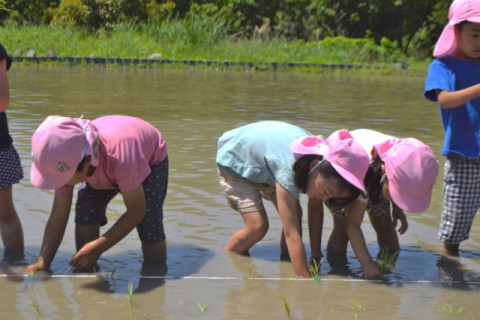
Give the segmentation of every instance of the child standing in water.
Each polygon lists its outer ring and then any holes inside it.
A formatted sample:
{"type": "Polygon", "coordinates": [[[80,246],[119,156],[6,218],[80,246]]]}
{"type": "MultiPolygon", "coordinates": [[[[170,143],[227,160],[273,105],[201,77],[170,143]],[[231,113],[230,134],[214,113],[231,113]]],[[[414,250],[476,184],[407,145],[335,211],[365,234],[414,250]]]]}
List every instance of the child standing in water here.
{"type": "Polygon", "coordinates": [[[443,207],[439,231],[439,239],[443,241],[445,254],[458,255],[459,244],[467,239],[476,213],[480,207],[480,56],[480,0],[454,0],[449,11],[449,23],[444,29],[437,42],[433,54],[436,59],[430,65],[425,84],[424,96],[429,100],[438,102],[445,135],[443,148],[441,154],[447,157],[444,168],[444,194],[443,207]]]}
{"type": "Polygon", "coordinates": [[[350,132],[356,142],[360,144],[369,155],[371,160],[365,179],[366,197],[362,195],[348,205],[337,204],[327,201],[327,205],[334,217],[333,229],[327,245],[327,253],[345,255],[349,240],[358,259],[364,270],[364,276],[368,279],[375,279],[380,277],[379,269],[369,254],[361,228],[365,210],[367,210],[372,224],[376,232],[380,248],[385,249],[392,253],[400,249],[397,234],[395,228],[397,219],[401,222],[400,233],[405,232],[408,226],[403,210],[411,212],[421,212],[427,209],[430,203],[434,183],[438,173],[438,166],[437,161],[431,149],[420,141],[413,138],[399,139],[373,130],[359,129],[350,132]],[[390,213],[390,202],[393,209],[390,213]]]}
{"type": "Polygon", "coordinates": [[[75,211],[75,235],[77,251],[70,264],[78,270],[85,270],[95,265],[101,254],[117,243],[136,227],[140,238],[144,260],[154,262],[166,260],[166,246],[163,222],[163,203],[166,195],[168,180],[168,161],[166,144],[160,132],[150,124],[140,119],[127,116],[113,115],[98,118],[92,121],[70,117],[50,116],[37,128],[32,138],[32,148],[33,160],[30,177],[32,185],[44,189],[54,189],[55,193],[52,210],[45,229],[44,237],[37,263],[27,267],[27,274],[48,269],[62,240],[70,212],[75,184],[85,181],[79,189],[75,211]],[[107,224],[106,208],[109,203],[117,193],[121,193],[127,211],[101,236],[99,227],[107,224]]]}
{"type": "Polygon", "coordinates": [[[228,204],[233,209],[240,212],[246,226],[235,232],[227,243],[226,250],[241,254],[248,254],[248,250],[265,236],[269,226],[266,212],[262,202],[262,198],[272,202],[280,215],[286,246],[282,246],[282,252],[289,254],[295,273],[303,277],[310,277],[305,250],[301,235],[301,223],[302,211],[299,200],[299,190],[296,186],[296,179],[301,180],[302,191],[308,194],[308,214],[323,216],[323,201],[333,197],[342,198],[358,195],[363,188],[363,179],[368,166],[368,157],[361,147],[355,144],[347,132],[339,131],[323,142],[321,155],[305,147],[308,151],[296,160],[289,148],[293,140],[310,134],[299,127],[279,121],[260,121],[224,133],[218,140],[218,150],[216,160],[220,183],[226,195],[228,204]],[[336,166],[338,162],[344,167],[336,166]]]}
{"type": "Polygon", "coordinates": [[[9,85],[7,73],[11,65],[12,61],[4,47],[0,43],[0,231],[6,254],[15,252],[20,254],[24,249],[24,242],[22,226],[14,206],[12,194],[12,185],[19,182],[23,177],[23,172],[19,156],[12,143],[12,139],[9,133],[6,111],[9,107],[10,99],[9,85]]]}

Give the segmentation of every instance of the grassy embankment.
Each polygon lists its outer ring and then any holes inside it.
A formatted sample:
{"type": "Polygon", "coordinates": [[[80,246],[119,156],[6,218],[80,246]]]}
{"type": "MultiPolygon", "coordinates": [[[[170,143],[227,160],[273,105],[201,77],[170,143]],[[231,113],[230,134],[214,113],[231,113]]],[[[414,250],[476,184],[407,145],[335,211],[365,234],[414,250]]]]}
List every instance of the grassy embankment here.
{"type": "MultiPolygon", "coordinates": [[[[8,21],[0,30],[0,41],[13,56],[24,56],[30,50],[35,50],[35,57],[47,57],[49,50],[57,51],[59,57],[88,57],[138,59],[145,59],[155,53],[161,53],[161,59],[172,60],[251,62],[256,70],[271,69],[270,63],[277,62],[281,70],[299,70],[305,72],[321,72],[329,69],[314,66],[284,67],[285,63],[343,65],[352,65],[366,67],[353,71],[363,73],[389,73],[424,74],[430,61],[426,60],[419,61],[404,55],[387,42],[379,46],[368,39],[329,38],[318,42],[290,41],[281,38],[259,39],[244,39],[225,34],[226,27],[221,23],[214,23],[199,19],[179,21],[171,21],[158,25],[147,25],[139,27],[126,23],[115,27],[109,31],[102,30],[92,33],[76,28],[65,28],[57,26],[20,26],[8,21]],[[404,67],[399,69],[399,63],[404,67]]],[[[233,68],[245,69],[245,66],[234,66],[233,68]]],[[[221,63],[215,67],[226,68],[221,63]]],[[[24,64],[34,63],[25,59],[24,64]]],[[[173,67],[181,67],[181,64],[174,64],[173,67]]],[[[58,64],[59,62],[46,62],[50,64],[58,64]]]]}

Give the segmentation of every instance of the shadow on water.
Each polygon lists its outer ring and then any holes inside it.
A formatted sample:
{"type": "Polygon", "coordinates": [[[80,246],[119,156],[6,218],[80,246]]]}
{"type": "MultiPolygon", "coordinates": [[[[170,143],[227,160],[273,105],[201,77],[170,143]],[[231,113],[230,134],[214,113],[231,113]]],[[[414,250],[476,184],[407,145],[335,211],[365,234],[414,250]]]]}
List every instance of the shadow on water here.
{"type": "MultiPolygon", "coordinates": [[[[77,277],[92,276],[93,281],[82,285],[85,289],[93,289],[105,293],[127,294],[129,283],[133,284],[133,293],[140,293],[147,292],[164,285],[166,279],[178,279],[196,274],[208,261],[214,258],[214,252],[203,247],[173,244],[169,244],[167,262],[145,262],[141,255],[127,253],[113,254],[99,259],[97,266],[91,273],[79,273],[68,265],[68,261],[72,258],[72,254],[59,251],[56,255],[51,272],[40,272],[41,280],[48,280],[57,275],[77,277]]],[[[11,254],[3,253],[4,258],[0,261],[0,272],[12,281],[23,281],[25,267],[36,260],[27,261],[23,254],[11,254]]]]}
{"type": "MultiPolygon", "coordinates": [[[[390,270],[384,273],[382,284],[397,287],[417,283],[427,283],[438,287],[462,290],[480,290],[480,274],[467,268],[462,259],[477,257],[478,251],[461,251],[461,257],[449,256],[418,247],[404,245],[390,270]]],[[[348,252],[347,255],[327,254],[323,259],[320,266],[320,277],[339,276],[347,280],[363,279],[363,269],[352,252],[348,252]]],[[[245,274],[254,269],[253,264],[253,259],[275,262],[283,260],[279,252],[279,246],[274,244],[258,244],[250,250],[250,263],[244,261],[239,263],[236,259],[230,259],[235,268],[245,274]]],[[[377,252],[378,248],[375,244],[368,246],[369,252],[377,252]]],[[[310,256],[308,251],[306,256],[310,256]]]]}

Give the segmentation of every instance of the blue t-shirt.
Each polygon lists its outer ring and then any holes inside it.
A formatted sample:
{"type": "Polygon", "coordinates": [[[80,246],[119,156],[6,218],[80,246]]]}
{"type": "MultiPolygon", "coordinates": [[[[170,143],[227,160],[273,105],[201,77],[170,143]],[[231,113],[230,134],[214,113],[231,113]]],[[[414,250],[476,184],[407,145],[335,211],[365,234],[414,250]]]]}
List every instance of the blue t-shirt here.
{"type": "Polygon", "coordinates": [[[225,172],[231,175],[240,177],[253,182],[270,186],[274,186],[277,182],[298,199],[299,197],[299,191],[295,184],[294,173],[292,167],[295,160],[290,148],[292,141],[299,137],[311,134],[303,129],[287,123],[278,121],[262,121],[243,126],[226,132],[219,138],[216,162],[225,172]]]}
{"type": "MultiPolygon", "coordinates": [[[[441,154],[446,156],[451,155],[459,155],[469,157],[475,157],[480,156],[480,98],[476,98],[459,107],[451,109],[444,109],[439,107],[443,126],[445,134],[444,145],[441,154]]],[[[450,56],[446,56],[435,60],[431,63],[426,80],[425,87],[424,96],[431,101],[437,101],[435,90],[439,89],[451,92],[467,88],[473,85],[480,83],[480,63],[461,60],[450,56]]]]}

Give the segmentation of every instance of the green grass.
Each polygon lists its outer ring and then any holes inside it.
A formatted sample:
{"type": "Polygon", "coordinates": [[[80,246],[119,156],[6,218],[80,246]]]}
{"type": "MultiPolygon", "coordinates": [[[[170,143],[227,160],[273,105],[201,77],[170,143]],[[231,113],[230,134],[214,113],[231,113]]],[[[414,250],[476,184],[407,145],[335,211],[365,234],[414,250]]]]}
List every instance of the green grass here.
{"type": "Polygon", "coordinates": [[[289,320],[290,319],[292,318],[291,312],[290,305],[286,297],[282,294],[276,291],[274,291],[276,295],[277,296],[283,301],[286,314],[289,320]]]}
{"type": "Polygon", "coordinates": [[[37,316],[42,316],[42,313],[38,299],[37,293],[39,289],[39,284],[37,283],[33,288],[32,285],[29,285],[29,291],[30,305],[34,310],[37,314],[37,316]]]}
{"type": "MultiPolygon", "coordinates": [[[[15,55],[15,51],[20,50],[25,54],[30,50],[34,50],[37,57],[47,57],[49,50],[57,51],[60,57],[87,57],[92,56],[105,58],[144,59],[155,53],[160,53],[163,59],[174,60],[250,62],[255,64],[257,70],[269,69],[260,63],[337,64],[376,67],[380,69],[368,69],[367,72],[381,72],[426,73],[429,61],[418,61],[404,56],[400,51],[374,44],[370,39],[329,38],[318,42],[290,41],[283,38],[277,38],[267,41],[241,38],[226,34],[225,24],[220,21],[208,21],[197,18],[187,20],[169,20],[165,23],[137,26],[132,23],[126,23],[115,26],[111,31],[100,30],[94,33],[75,28],[65,28],[57,26],[33,26],[19,25],[10,21],[0,28],[0,41],[11,54],[15,55]],[[409,71],[401,70],[394,65],[399,62],[409,66],[409,71]]],[[[292,68],[304,72],[316,72],[324,68],[307,65],[292,68]]]]}
{"type": "Polygon", "coordinates": [[[134,308],[133,291],[133,284],[134,283],[130,282],[128,284],[128,294],[127,298],[130,309],[132,309],[134,308]]]}

